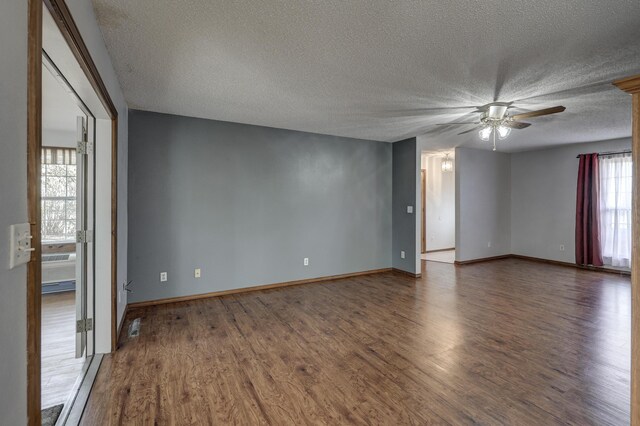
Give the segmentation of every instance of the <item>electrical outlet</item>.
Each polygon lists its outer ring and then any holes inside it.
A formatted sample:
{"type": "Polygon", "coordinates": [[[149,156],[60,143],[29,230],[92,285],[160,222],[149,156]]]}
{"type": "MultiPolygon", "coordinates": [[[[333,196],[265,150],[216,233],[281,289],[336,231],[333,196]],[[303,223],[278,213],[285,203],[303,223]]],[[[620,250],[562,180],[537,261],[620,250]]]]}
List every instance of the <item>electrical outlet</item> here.
{"type": "Polygon", "coordinates": [[[400,254],[400,256],[403,260],[406,256],[405,251],[401,251],[400,254]]]}
{"type": "Polygon", "coordinates": [[[30,233],[30,223],[23,223],[21,224],[11,225],[10,230],[10,249],[11,253],[9,265],[9,269],[12,269],[17,266],[28,263],[31,258],[31,252],[35,251],[35,248],[31,247],[31,243],[32,237],[30,233]]]}
{"type": "Polygon", "coordinates": [[[194,277],[197,278],[201,278],[201,270],[200,268],[196,268],[194,271],[194,277]]]}
{"type": "Polygon", "coordinates": [[[309,258],[304,258],[303,263],[304,266],[309,266],[309,258]]]}
{"type": "Polygon", "coordinates": [[[160,282],[165,282],[169,279],[168,278],[167,272],[161,272],[160,275],[160,282]]]}
{"type": "Polygon", "coordinates": [[[560,246],[560,251],[565,251],[565,246],[566,245],[562,244],[560,246]]]}
{"type": "Polygon", "coordinates": [[[487,247],[490,248],[492,247],[492,244],[490,240],[487,244],[487,247]]]}

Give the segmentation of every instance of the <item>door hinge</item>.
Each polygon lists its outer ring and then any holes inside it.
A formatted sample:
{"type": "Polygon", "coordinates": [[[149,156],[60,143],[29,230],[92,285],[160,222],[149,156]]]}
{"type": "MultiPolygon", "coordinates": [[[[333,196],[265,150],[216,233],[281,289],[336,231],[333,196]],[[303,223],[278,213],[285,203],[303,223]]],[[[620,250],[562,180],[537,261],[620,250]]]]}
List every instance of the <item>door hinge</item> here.
{"type": "Polygon", "coordinates": [[[86,243],[93,242],[93,231],[91,230],[78,230],[76,233],[76,242],[79,243],[86,243]]]}
{"type": "Polygon", "coordinates": [[[85,320],[77,320],[76,325],[76,332],[79,333],[85,332],[94,330],[93,329],[93,318],[89,318],[85,320]]]}
{"type": "Polygon", "coordinates": [[[93,143],[91,142],[79,141],[77,143],[77,153],[80,154],[87,155],[92,154],[93,150],[93,143]]]}

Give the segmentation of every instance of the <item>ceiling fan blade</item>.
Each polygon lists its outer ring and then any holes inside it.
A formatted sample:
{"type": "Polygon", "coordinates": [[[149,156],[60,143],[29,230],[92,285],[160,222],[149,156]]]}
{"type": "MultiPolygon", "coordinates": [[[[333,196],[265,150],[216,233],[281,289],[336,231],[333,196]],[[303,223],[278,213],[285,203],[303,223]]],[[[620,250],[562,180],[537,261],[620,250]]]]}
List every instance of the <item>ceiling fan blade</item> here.
{"type": "Polygon", "coordinates": [[[439,123],[435,125],[444,126],[458,125],[469,124],[481,124],[478,122],[454,122],[450,123],[439,123]]]}
{"type": "Polygon", "coordinates": [[[475,127],[466,131],[464,131],[460,133],[457,134],[460,135],[461,135],[469,133],[474,131],[478,131],[478,127],[475,127]]]}
{"type": "Polygon", "coordinates": [[[555,107],[547,108],[545,109],[517,114],[510,117],[514,120],[517,120],[553,114],[565,111],[566,108],[563,106],[557,106],[555,107]]]}
{"type": "Polygon", "coordinates": [[[503,125],[510,128],[517,129],[523,129],[528,127],[532,124],[530,123],[521,122],[515,121],[507,121],[502,124],[503,125]]]}

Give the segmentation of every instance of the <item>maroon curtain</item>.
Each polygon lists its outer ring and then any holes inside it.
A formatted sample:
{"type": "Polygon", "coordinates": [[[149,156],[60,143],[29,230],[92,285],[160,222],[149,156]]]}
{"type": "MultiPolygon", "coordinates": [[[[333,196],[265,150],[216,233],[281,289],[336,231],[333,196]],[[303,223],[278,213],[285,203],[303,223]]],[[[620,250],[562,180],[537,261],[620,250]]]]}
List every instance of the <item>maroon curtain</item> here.
{"type": "Polygon", "coordinates": [[[587,265],[602,266],[603,262],[601,254],[599,224],[599,208],[598,204],[599,196],[599,182],[598,153],[580,155],[580,157],[577,185],[576,226],[575,231],[576,263],[580,265],[587,265]]]}

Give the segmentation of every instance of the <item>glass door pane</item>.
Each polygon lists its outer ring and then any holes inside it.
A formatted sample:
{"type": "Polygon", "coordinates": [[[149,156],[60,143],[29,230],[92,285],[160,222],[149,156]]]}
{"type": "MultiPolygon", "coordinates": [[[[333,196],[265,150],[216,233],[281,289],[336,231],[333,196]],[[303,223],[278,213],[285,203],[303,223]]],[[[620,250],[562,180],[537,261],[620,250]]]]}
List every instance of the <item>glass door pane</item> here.
{"type": "Polygon", "coordinates": [[[77,151],[77,194],[75,227],[77,232],[76,247],[77,258],[76,267],[77,286],[76,291],[76,358],[93,356],[93,313],[94,273],[94,176],[95,170],[94,151],[92,147],[94,135],[94,119],[85,115],[77,117],[77,138],[79,142],[77,151]]]}

